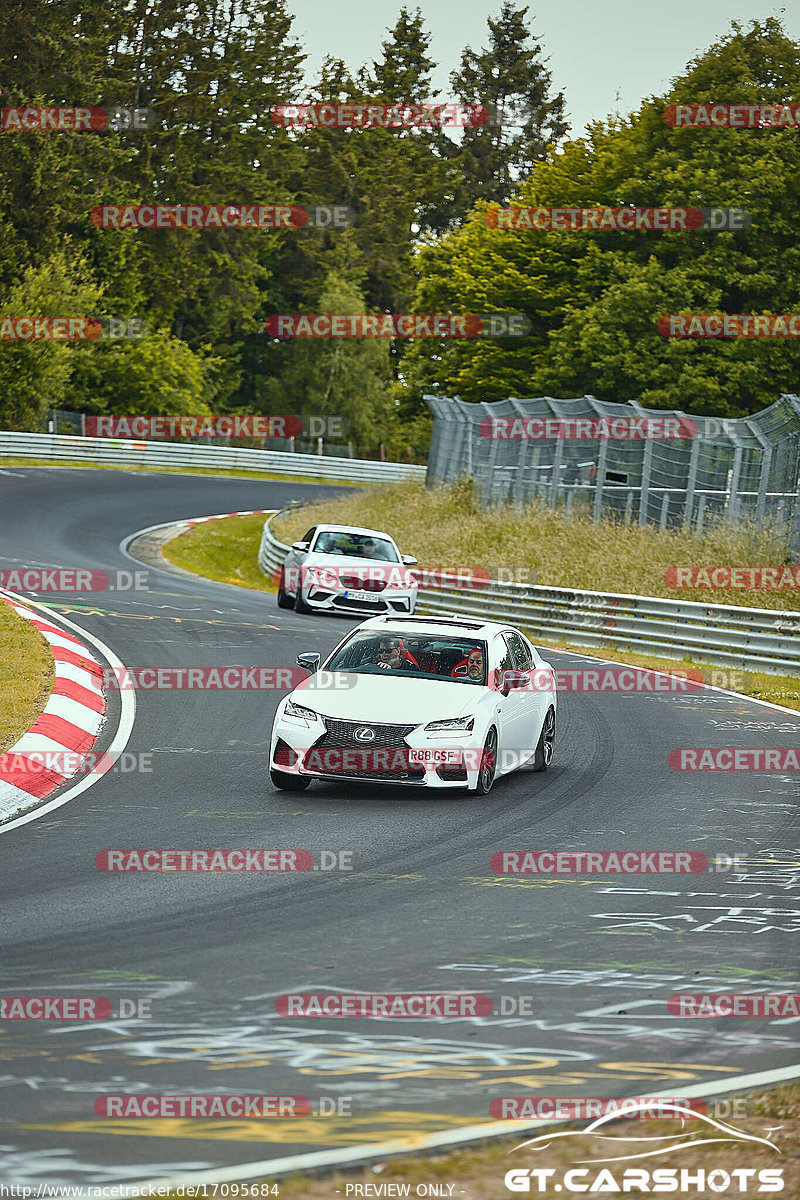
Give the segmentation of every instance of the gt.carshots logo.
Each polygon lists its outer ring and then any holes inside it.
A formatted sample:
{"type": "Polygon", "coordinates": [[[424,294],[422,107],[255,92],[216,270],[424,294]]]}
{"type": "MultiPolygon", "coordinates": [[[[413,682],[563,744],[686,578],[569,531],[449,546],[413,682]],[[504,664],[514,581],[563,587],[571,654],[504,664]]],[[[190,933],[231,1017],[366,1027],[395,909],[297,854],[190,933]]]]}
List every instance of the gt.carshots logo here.
{"type": "Polygon", "coordinates": [[[623,1167],[624,1160],[676,1155],[683,1150],[726,1143],[736,1147],[757,1146],[782,1154],[776,1144],[767,1138],[746,1132],[696,1109],[693,1101],[659,1099],[657,1117],[662,1118],[671,1113],[682,1120],[682,1130],[668,1136],[637,1134],[633,1141],[624,1131],[616,1136],[606,1128],[609,1122],[635,1117],[637,1104],[648,1110],[653,1102],[644,1097],[619,1112],[608,1111],[582,1130],[550,1132],[531,1138],[514,1147],[509,1153],[526,1150],[530,1153],[552,1148],[553,1144],[594,1135],[601,1139],[597,1157],[591,1160],[592,1165],[567,1169],[517,1166],[505,1172],[505,1188],[511,1193],[584,1194],[676,1193],[705,1197],[711,1194],[751,1195],[777,1193],[784,1190],[783,1168],[765,1167],[730,1168],[715,1164],[709,1168],[650,1166],[623,1167]]]}
{"type": "Polygon", "coordinates": [[[530,332],[531,322],[522,314],[513,313],[477,314],[398,314],[394,313],[364,314],[297,313],[271,315],[265,322],[265,331],[271,336],[278,338],[356,338],[365,337],[388,338],[436,338],[521,337],[530,332]]]}

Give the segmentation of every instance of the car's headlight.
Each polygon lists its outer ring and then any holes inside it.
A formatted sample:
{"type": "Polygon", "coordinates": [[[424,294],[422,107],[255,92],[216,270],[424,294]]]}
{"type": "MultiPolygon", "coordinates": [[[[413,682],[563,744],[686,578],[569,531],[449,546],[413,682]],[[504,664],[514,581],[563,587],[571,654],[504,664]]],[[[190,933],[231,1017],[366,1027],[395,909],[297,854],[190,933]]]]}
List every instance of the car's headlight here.
{"type": "Polygon", "coordinates": [[[475,716],[467,716],[456,718],[439,720],[428,723],[425,727],[425,731],[470,731],[474,728],[475,716]]]}
{"type": "Polygon", "coordinates": [[[321,719],[317,713],[310,709],[295,703],[289,699],[286,704],[283,715],[309,722],[316,722],[321,719]]]}

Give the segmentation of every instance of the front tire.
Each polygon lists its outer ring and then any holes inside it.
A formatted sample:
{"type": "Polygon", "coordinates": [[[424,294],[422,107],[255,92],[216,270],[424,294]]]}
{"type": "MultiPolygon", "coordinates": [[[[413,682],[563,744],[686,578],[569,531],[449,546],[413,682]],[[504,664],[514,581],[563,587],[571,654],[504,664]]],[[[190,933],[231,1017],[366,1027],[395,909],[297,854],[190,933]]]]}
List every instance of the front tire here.
{"type": "Polygon", "coordinates": [[[555,710],[551,706],[547,713],[533,759],[531,770],[541,772],[546,771],[550,765],[554,751],[556,728],[555,710]]]}
{"type": "Polygon", "coordinates": [[[475,792],[480,795],[487,795],[492,787],[495,778],[497,762],[497,731],[493,726],[487,734],[482,753],[475,792]]]}
{"type": "Polygon", "coordinates": [[[270,768],[270,779],[274,786],[279,790],[293,792],[299,792],[304,791],[311,785],[311,778],[286,773],[270,768]]]}
{"type": "Polygon", "coordinates": [[[301,614],[307,614],[312,612],[314,610],[302,599],[302,585],[298,582],[297,592],[294,601],[294,611],[301,614]]]}
{"type": "Polygon", "coordinates": [[[294,604],[294,600],[286,591],[283,586],[285,582],[285,573],[282,568],[280,575],[280,579],[277,594],[277,606],[281,609],[291,609],[294,604]]]}

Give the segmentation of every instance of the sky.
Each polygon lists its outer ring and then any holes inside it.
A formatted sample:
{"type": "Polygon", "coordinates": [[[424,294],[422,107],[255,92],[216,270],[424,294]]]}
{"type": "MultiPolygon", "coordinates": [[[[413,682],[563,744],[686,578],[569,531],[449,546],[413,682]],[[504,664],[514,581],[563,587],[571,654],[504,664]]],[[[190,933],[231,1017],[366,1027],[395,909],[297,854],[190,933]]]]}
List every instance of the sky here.
{"type": "MultiPolygon", "coordinates": [[[[665,93],[672,78],[682,73],[688,61],[721,37],[735,20],[747,25],[754,19],[780,15],[789,36],[800,40],[800,4],[783,7],[757,0],[670,0],[665,4],[627,0],[562,0],[552,5],[529,4],[528,20],[549,61],[555,93],[563,89],[574,136],[581,136],[587,122],[635,110],[646,96],[665,93]]],[[[295,15],[294,33],[309,57],[305,70],[312,78],[326,53],[341,58],[353,69],[379,56],[381,43],[396,20],[404,0],[288,0],[288,10],[295,15]]],[[[458,66],[462,49],[468,44],[477,50],[487,44],[487,16],[497,16],[503,0],[492,0],[491,5],[461,0],[405,0],[412,11],[419,5],[432,38],[429,54],[440,66],[435,78],[442,99],[450,98],[449,73],[458,66]]]]}

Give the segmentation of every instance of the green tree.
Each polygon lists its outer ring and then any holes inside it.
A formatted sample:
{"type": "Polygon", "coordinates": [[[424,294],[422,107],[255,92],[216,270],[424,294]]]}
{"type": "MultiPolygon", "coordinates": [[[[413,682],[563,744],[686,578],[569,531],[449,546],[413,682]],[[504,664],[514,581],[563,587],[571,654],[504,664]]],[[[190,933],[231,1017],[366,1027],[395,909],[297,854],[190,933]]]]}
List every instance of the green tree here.
{"type": "Polygon", "coordinates": [[[513,202],[533,206],[690,206],[746,209],[752,217],[748,228],[727,232],[603,232],[488,229],[482,208],[462,230],[425,247],[420,254],[419,303],[461,311],[485,297],[485,310],[525,312],[531,321],[531,335],[513,346],[449,345],[440,357],[428,347],[415,347],[405,390],[404,413],[416,412],[422,390],[449,392],[474,400],[547,394],[565,397],[589,393],[606,400],[629,401],[711,415],[745,415],[772,403],[781,391],[796,392],[800,366],[800,349],[792,339],[674,340],[657,334],[657,317],[670,312],[780,313],[797,311],[800,234],[795,217],[800,201],[800,146],[794,129],[673,129],[662,118],[667,105],[709,102],[723,96],[732,103],[783,102],[800,89],[800,49],[775,18],[743,28],[738,25],[690,64],[666,96],[649,98],[629,119],[593,125],[587,138],[574,140],[520,185],[513,202]]]}
{"type": "MultiPolygon", "coordinates": [[[[0,427],[12,430],[46,431],[46,412],[53,407],[65,407],[76,355],[92,353],[96,348],[94,343],[83,346],[65,341],[39,340],[24,341],[0,340],[0,427]]],[[[92,278],[86,262],[68,244],[41,265],[28,267],[19,280],[7,288],[0,302],[0,329],[4,319],[93,316],[97,311],[102,290],[92,278]]]]}
{"type": "Polygon", "coordinates": [[[506,202],[514,189],[515,182],[533,171],[535,164],[546,160],[550,146],[559,144],[570,128],[565,118],[563,92],[551,97],[552,76],[541,57],[542,49],[526,22],[528,6],[518,8],[509,0],[505,0],[497,20],[488,19],[489,45],[477,53],[469,46],[463,51],[459,69],[451,74],[452,86],[464,104],[482,104],[489,109],[491,124],[465,128],[460,163],[464,176],[460,198],[464,213],[479,199],[506,202]]]}
{"type": "MultiPolygon", "coordinates": [[[[395,425],[394,409],[387,392],[389,377],[389,348],[386,339],[365,338],[294,339],[281,348],[285,356],[279,383],[268,384],[264,400],[271,411],[277,411],[281,395],[291,398],[289,404],[284,403],[283,410],[301,414],[335,414],[345,418],[350,439],[362,446],[374,447],[390,439],[395,425]]],[[[358,284],[352,259],[343,248],[331,265],[320,293],[318,310],[325,313],[362,314],[367,311],[364,294],[358,284]]]]}

